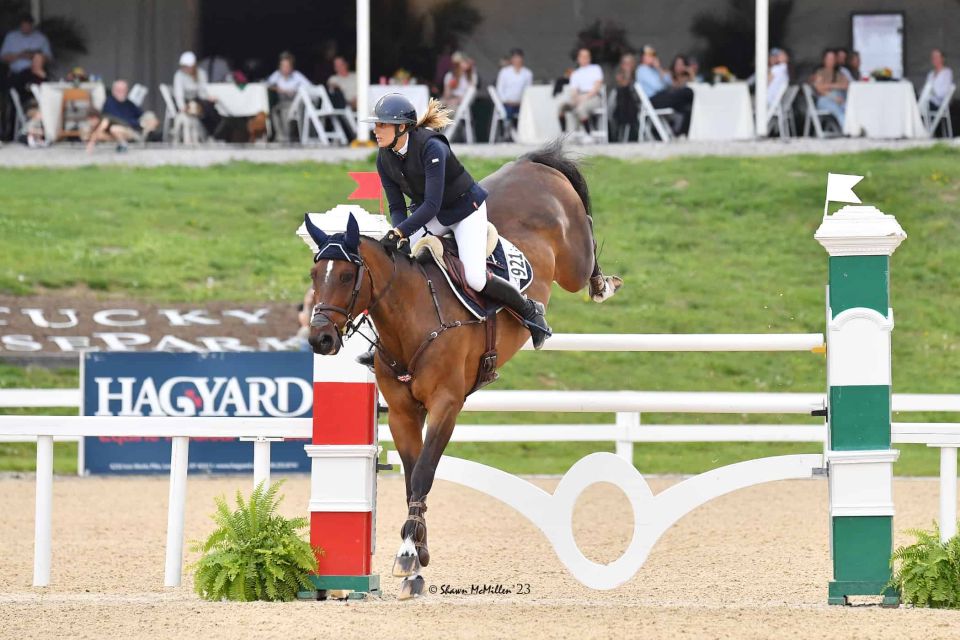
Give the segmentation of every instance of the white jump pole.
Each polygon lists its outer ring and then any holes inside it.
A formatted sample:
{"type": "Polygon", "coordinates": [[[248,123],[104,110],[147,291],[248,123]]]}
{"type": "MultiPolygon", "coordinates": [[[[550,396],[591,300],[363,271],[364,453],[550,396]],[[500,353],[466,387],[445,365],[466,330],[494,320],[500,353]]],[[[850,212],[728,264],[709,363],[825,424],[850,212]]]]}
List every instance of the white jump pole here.
{"type": "Polygon", "coordinates": [[[188,463],[189,436],[174,436],[172,440],[168,518],[164,586],[169,587],[176,587],[181,585],[184,532],[185,506],[188,463]]]}
{"type": "Polygon", "coordinates": [[[37,436],[36,493],[35,526],[35,556],[33,585],[40,587],[48,586],[50,581],[52,537],[52,496],[53,474],[53,436],[46,435],[37,436]]]}
{"type": "Polygon", "coordinates": [[[767,85],[769,36],[768,32],[769,26],[769,0],[756,0],[755,79],[755,101],[756,133],[757,137],[766,137],[767,131],[767,85]]]}
{"type": "Polygon", "coordinates": [[[940,446],[940,523],[941,541],[945,542],[957,534],[957,447],[940,446]]]}
{"type": "Polygon", "coordinates": [[[259,438],[254,441],[254,489],[263,481],[264,489],[268,488],[270,483],[270,440],[259,438]]]}
{"type": "MultiPolygon", "coordinates": [[[[370,7],[369,0],[357,0],[356,4],[357,18],[356,45],[357,43],[356,60],[357,98],[357,113],[359,117],[367,117],[370,112],[369,98],[370,76],[370,7]]],[[[367,125],[360,125],[357,132],[357,141],[364,144],[370,140],[370,131],[367,125]]]]}

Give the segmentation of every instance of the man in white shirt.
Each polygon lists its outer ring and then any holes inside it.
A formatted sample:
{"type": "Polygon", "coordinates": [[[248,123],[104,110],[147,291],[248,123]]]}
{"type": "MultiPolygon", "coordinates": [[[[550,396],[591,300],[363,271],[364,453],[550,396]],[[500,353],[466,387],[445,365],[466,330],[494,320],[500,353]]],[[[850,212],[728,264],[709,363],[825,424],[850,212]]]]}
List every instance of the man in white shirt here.
{"type": "Polygon", "coordinates": [[[19,21],[19,28],[11,31],[6,34],[0,47],[0,59],[9,66],[10,75],[15,74],[30,68],[34,53],[38,52],[43,54],[47,63],[52,59],[52,53],[49,42],[45,35],[34,28],[34,18],[29,14],[23,14],[19,21]]]}
{"type": "Polygon", "coordinates": [[[776,108],[778,100],[782,98],[782,93],[789,84],[788,57],[786,52],[778,48],[773,48],[770,53],[770,59],[771,65],[768,78],[767,97],[768,112],[772,109],[776,108]]]}
{"type": "Polygon", "coordinates": [[[603,84],[603,72],[601,66],[591,63],[591,54],[588,48],[582,48],[578,50],[576,58],[579,67],[570,75],[568,91],[560,105],[560,114],[561,126],[564,131],[575,128],[575,123],[568,123],[571,115],[575,117],[587,133],[591,132],[590,116],[601,104],[600,91],[603,84]]]}
{"type": "Polygon", "coordinates": [[[931,85],[930,101],[930,105],[933,111],[938,110],[946,98],[949,88],[954,82],[952,69],[945,66],[945,58],[942,50],[936,48],[931,51],[931,64],[933,68],[928,74],[926,79],[926,83],[931,85]]]}
{"type": "Polygon", "coordinates": [[[357,96],[358,91],[356,74],[350,71],[347,60],[343,56],[338,56],[333,60],[334,73],[327,81],[327,85],[331,92],[336,88],[342,93],[345,103],[349,105],[352,109],[356,110],[357,96]]]}
{"type": "Polygon", "coordinates": [[[515,121],[518,117],[521,102],[524,90],[533,83],[533,76],[531,71],[524,66],[524,55],[522,49],[516,48],[510,51],[510,64],[501,68],[498,74],[496,84],[496,91],[505,108],[508,118],[515,121]]]}
{"type": "Polygon", "coordinates": [[[301,73],[295,69],[295,58],[291,52],[282,52],[279,58],[278,68],[269,76],[267,83],[271,100],[271,118],[277,140],[283,142],[289,141],[289,112],[295,98],[301,86],[310,86],[309,80],[301,73]]]}

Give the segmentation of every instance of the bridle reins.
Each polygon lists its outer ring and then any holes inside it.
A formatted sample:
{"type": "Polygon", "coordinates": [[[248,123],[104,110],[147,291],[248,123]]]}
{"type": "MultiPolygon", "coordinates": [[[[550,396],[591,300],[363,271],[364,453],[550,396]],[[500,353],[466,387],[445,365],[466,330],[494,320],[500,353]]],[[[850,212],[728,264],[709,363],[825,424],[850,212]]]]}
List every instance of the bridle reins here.
{"type": "Polygon", "coordinates": [[[398,271],[396,260],[392,260],[393,264],[393,271],[390,278],[384,286],[379,295],[376,294],[376,286],[372,273],[361,256],[357,252],[349,261],[357,267],[354,279],[354,285],[348,305],[344,307],[321,302],[314,305],[311,315],[310,327],[319,327],[329,324],[334,326],[337,331],[337,336],[341,343],[344,337],[349,337],[358,331],[364,321],[354,324],[356,318],[355,309],[364,281],[364,275],[370,280],[370,291],[371,303],[359,313],[366,319],[371,311],[383,300],[395,281],[398,271]],[[341,330],[328,314],[329,311],[344,316],[344,328],[341,330]],[[320,317],[326,322],[318,321],[320,317]]]}

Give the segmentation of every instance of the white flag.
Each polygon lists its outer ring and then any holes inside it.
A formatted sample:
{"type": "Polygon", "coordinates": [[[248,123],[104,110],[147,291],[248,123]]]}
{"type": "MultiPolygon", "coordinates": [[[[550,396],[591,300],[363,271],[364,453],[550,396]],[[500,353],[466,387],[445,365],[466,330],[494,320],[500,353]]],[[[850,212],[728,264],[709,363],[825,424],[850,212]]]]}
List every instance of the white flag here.
{"type": "Polygon", "coordinates": [[[861,199],[853,192],[853,187],[863,179],[863,176],[848,175],[828,173],[827,189],[823,215],[827,216],[827,207],[829,202],[861,203],[861,199]]]}

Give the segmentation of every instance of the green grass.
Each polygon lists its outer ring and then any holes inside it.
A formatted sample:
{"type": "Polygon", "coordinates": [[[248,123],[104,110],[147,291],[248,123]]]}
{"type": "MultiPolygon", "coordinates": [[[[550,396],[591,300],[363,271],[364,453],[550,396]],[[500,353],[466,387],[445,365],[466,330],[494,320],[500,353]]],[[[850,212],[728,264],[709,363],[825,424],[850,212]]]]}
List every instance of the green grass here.
{"type": "MultiPolygon", "coordinates": [[[[686,158],[662,161],[628,161],[593,157],[586,166],[605,272],[623,275],[627,286],[603,307],[586,302],[583,295],[556,290],[548,315],[556,332],[745,333],[822,331],[827,255],[812,237],[821,220],[826,171],[867,175],[856,191],[864,201],[896,216],[909,236],[892,259],[892,300],[897,324],[894,339],[894,391],[922,393],[957,393],[956,372],[960,367],[960,297],[951,295],[960,265],[960,151],[942,145],[928,149],[851,155],[762,158],[686,158]]],[[[323,211],[342,201],[353,187],[345,172],[373,168],[369,161],[336,165],[258,165],[239,163],[209,168],[89,168],[65,170],[6,170],[0,178],[4,199],[0,223],[0,293],[56,295],[56,290],[73,287],[152,301],[297,301],[307,285],[309,254],[294,233],[305,211],[323,211]]],[[[824,359],[811,354],[523,353],[505,368],[497,389],[610,389],[748,391],[823,391],[824,359]]],[[[637,463],[643,470],[696,472],[732,460],[798,450],[796,445],[696,444],[637,445],[637,463]]],[[[559,472],[585,452],[603,447],[590,444],[547,443],[524,445],[453,445],[450,450],[516,471],[559,472]]],[[[811,422],[806,416],[643,415],[643,423],[811,422]]],[[[465,414],[463,422],[612,422],[612,415],[465,414]]],[[[6,386],[72,386],[69,374],[0,368],[0,382],[6,386]]],[[[936,451],[906,448],[899,473],[936,475],[936,451]]],[[[501,162],[468,158],[464,162],[475,176],[487,175],[501,162]]],[[[956,416],[909,414],[896,419],[946,421],[956,416]]]]}

